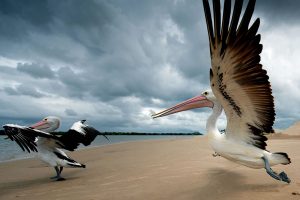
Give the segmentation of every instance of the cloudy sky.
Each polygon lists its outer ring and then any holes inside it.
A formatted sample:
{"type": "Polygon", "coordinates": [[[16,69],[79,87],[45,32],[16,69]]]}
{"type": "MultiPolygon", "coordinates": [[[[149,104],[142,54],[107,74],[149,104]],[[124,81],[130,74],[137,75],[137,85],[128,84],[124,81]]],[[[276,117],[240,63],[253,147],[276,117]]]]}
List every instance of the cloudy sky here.
{"type": "MultiPolygon", "coordinates": [[[[150,119],[150,110],[157,111],[194,96],[208,88],[209,79],[208,74],[210,65],[207,32],[201,0],[115,0],[111,1],[99,0],[82,1],[78,0],[31,0],[27,1],[11,0],[1,0],[0,8],[0,124],[11,123],[30,124],[48,115],[60,116],[62,123],[61,130],[67,130],[75,120],[87,119],[90,124],[102,131],[179,132],[204,131],[206,119],[209,114],[209,109],[190,111],[155,120],[150,119]]],[[[262,62],[269,74],[274,94],[277,114],[274,128],[285,128],[300,119],[300,38],[299,1],[266,0],[257,2],[254,18],[261,17],[261,25],[259,31],[262,35],[263,51],[262,62]]],[[[226,125],[224,115],[220,121],[221,129],[226,125]]]]}

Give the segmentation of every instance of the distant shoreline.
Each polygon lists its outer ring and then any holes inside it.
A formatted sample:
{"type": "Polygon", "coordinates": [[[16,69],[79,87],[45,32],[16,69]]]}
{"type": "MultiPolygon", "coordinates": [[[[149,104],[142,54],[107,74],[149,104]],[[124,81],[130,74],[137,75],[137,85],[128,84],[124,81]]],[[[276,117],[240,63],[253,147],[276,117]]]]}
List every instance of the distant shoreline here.
{"type": "MultiPolygon", "coordinates": [[[[150,133],[134,132],[100,132],[100,135],[176,135],[174,136],[179,135],[203,135],[203,134],[199,132],[185,133],[150,133]]],[[[66,133],[67,132],[61,131],[57,131],[59,132],[53,132],[53,134],[58,135],[62,135],[66,133]]],[[[5,135],[4,130],[0,130],[0,135],[5,135]]]]}
{"type": "Polygon", "coordinates": [[[203,135],[203,134],[198,132],[192,133],[148,133],[132,132],[101,132],[101,134],[108,135],[203,135]]]}
{"type": "MultiPolygon", "coordinates": [[[[186,135],[190,136],[193,135],[203,135],[203,134],[198,132],[190,133],[149,133],[133,132],[100,132],[100,135],[142,135],[140,136],[145,135],[151,135],[155,136],[160,135],[166,135],[164,136],[170,135],[174,136],[179,135],[185,136],[186,135]]],[[[67,132],[55,132],[56,135],[62,135],[67,132]]]]}

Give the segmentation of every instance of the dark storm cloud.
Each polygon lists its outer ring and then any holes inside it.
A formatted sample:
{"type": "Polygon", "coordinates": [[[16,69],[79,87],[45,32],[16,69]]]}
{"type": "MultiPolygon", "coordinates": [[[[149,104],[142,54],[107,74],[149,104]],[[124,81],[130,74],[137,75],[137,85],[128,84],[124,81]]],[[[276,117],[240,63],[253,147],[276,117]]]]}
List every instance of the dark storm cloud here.
{"type": "MultiPolygon", "coordinates": [[[[166,99],[177,94],[184,98],[191,95],[194,90],[187,89],[180,93],[176,91],[167,91],[163,92],[156,89],[160,84],[154,76],[159,73],[163,63],[168,63],[178,70],[184,78],[195,78],[200,82],[207,83],[208,60],[202,59],[203,55],[197,51],[198,46],[205,46],[208,54],[207,41],[199,36],[199,31],[206,31],[198,26],[201,14],[196,12],[197,16],[185,11],[190,9],[197,10],[201,8],[201,2],[193,1],[189,4],[181,2],[176,4],[172,1],[159,2],[153,1],[144,2],[138,1],[131,1],[127,2],[121,1],[110,2],[102,1],[92,1],[88,3],[80,1],[52,1],[35,4],[10,1],[3,3],[2,13],[11,20],[20,19],[10,25],[16,29],[21,28],[17,32],[27,32],[14,37],[19,38],[23,42],[19,45],[28,50],[26,54],[31,58],[35,55],[41,55],[34,58],[46,62],[50,59],[58,60],[64,63],[74,63],[73,67],[87,71],[79,77],[71,73],[63,75],[67,70],[60,70],[58,74],[61,81],[71,89],[78,89],[90,90],[90,95],[95,95],[102,99],[110,100],[117,96],[125,96],[131,93],[141,96],[151,95],[166,99]],[[168,32],[173,31],[165,28],[168,21],[179,28],[186,36],[183,44],[177,41],[175,36],[168,32]],[[34,16],[30,16],[31,12],[40,13],[45,12],[48,17],[39,21],[34,21],[34,16]],[[203,69],[203,73],[193,73],[197,69],[203,69]],[[166,44],[160,43],[163,36],[166,40],[166,44]],[[59,40],[66,40],[70,42],[66,45],[59,40]],[[26,43],[27,39],[33,43],[26,43]],[[54,42],[49,44],[49,39],[54,42]],[[85,87],[87,83],[89,88],[85,87]]],[[[20,69],[36,77],[46,71],[37,68],[36,72],[27,66],[20,69]]],[[[66,93],[72,96],[82,96],[74,90],[66,93]]],[[[24,55],[23,51],[16,54],[24,55]]],[[[48,71],[49,75],[53,74],[48,71]]]]}
{"type": "MultiPolygon", "coordinates": [[[[62,102],[66,101],[61,113],[70,119],[82,115],[82,107],[77,108],[78,104],[87,104],[100,105],[98,109],[91,109],[88,114],[98,125],[108,129],[112,127],[119,129],[142,126],[141,121],[143,117],[139,116],[145,107],[164,107],[188,98],[197,94],[208,87],[210,61],[209,56],[208,39],[202,5],[200,0],[169,0],[163,1],[117,0],[113,1],[97,0],[93,1],[69,0],[64,1],[52,0],[32,0],[26,1],[6,0],[0,2],[0,56],[10,59],[20,61],[17,68],[6,67],[0,72],[9,83],[4,83],[0,86],[5,94],[16,98],[20,95],[33,98],[50,97],[44,94],[50,94],[54,96],[49,102],[61,98],[62,102]],[[101,115],[94,118],[92,112],[95,110],[101,115]],[[71,101],[77,105],[69,105],[71,101]],[[23,76],[26,72],[30,76],[23,76]]],[[[258,0],[255,15],[271,22],[267,24],[268,28],[272,28],[278,23],[298,23],[295,19],[298,15],[297,7],[298,2],[284,1],[258,0]]]]}
{"type": "Polygon", "coordinates": [[[44,95],[35,88],[25,85],[21,84],[23,85],[20,85],[15,88],[9,87],[5,87],[4,90],[7,94],[12,95],[24,95],[33,97],[37,98],[41,98],[42,97],[46,95],[44,95]]]}
{"type": "Polygon", "coordinates": [[[72,109],[65,109],[65,113],[69,116],[77,116],[77,113],[72,109]]]}
{"type": "Polygon", "coordinates": [[[80,75],[76,74],[70,67],[63,67],[59,69],[57,75],[58,73],[58,77],[62,83],[63,82],[66,85],[74,87],[79,89],[85,85],[81,82],[81,78],[80,75]]]}
{"type": "Polygon", "coordinates": [[[271,20],[273,26],[279,23],[289,24],[292,23],[299,23],[300,14],[299,9],[300,5],[300,1],[290,0],[257,0],[257,6],[256,4],[257,11],[261,17],[266,17],[270,22],[271,20]]]}
{"type": "Polygon", "coordinates": [[[5,87],[4,90],[8,95],[19,95],[20,94],[15,88],[9,87],[5,87]]]}
{"type": "Polygon", "coordinates": [[[24,39],[26,35],[30,33],[30,29],[34,27],[39,30],[44,31],[51,20],[52,15],[51,14],[51,10],[49,9],[47,1],[31,0],[27,2],[21,1],[12,0],[12,1],[8,0],[0,1],[0,7],[1,21],[0,25],[1,35],[13,40],[20,40],[24,39]]]}
{"type": "Polygon", "coordinates": [[[32,76],[32,77],[39,78],[48,78],[50,79],[55,77],[55,75],[54,73],[49,66],[41,64],[33,63],[27,64],[29,63],[23,63],[25,64],[19,63],[17,66],[17,70],[24,72],[32,76]]]}

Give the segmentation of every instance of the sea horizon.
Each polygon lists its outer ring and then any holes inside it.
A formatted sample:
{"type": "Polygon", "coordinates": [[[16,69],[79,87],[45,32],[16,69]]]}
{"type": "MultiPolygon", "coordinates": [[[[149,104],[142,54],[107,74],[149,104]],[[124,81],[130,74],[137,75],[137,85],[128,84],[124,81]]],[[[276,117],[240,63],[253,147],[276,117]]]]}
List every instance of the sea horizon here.
{"type": "MultiPolygon", "coordinates": [[[[80,145],[78,149],[82,149],[98,147],[108,145],[127,142],[139,141],[148,140],[152,140],[182,137],[193,137],[193,135],[108,135],[109,141],[100,135],[96,137],[96,138],[92,143],[91,145],[87,146],[80,145]]],[[[0,163],[18,160],[33,158],[35,157],[35,152],[30,153],[22,151],[22,149],[13,141],[9,139],[2,138],[0,135],[1,140],[0,141],[0,163]]],[[[68,154],[68,151],[65,152],[68,154]]]]}

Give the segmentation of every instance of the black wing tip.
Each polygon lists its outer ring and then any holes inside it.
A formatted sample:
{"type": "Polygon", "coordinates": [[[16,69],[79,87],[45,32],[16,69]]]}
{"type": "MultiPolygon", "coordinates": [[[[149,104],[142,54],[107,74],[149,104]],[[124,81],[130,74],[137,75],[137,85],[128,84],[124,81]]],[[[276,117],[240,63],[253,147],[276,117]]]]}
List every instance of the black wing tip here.
{"type": "Polygon", "coordinates": [[[214,38],[212,18],[211,13],[210,6],[208,0],[203,0],[203,5],[205,16],[207,27],[208,35],[210,43],[210,49],[211,51],[213,44],[214,46],[214,38]]]}
{"type": "Polygon", "coordinates": [[[99,135],[103,136],[107,141],[110,141],[108,137],[102,132],[99,131],[93,127],[89,126],[86,127],[86,132],[89,132],[92,136],[93,134],[94,139],[93,140],[99,135]]]}
{"type": "Polygon", "coordinates": [[[290,164],[291,163],[291,159],[289,157],[287,153],[283,152],[276,152],[273,154],[279,154],[286,158],[288,162],[286,163],[282,163],[285,165],[290,164]]]}
{"type": "Polygon", "coordinates": [[[259,28],[260,22],[260,18],[259,17],[257,18],[256,19],[253,23],[252,26],[256,26],[254,27],[258,26],[259,28]]]}
{"type": "Polygon", "coordinates": [[[20,148],[25,152],[31,153],[32,151],[36,152],[38,151],[36,147],[37,147],[37,145],[34,140],[35,140],[35,136],[30,133],[32,132],[28,132],[26,128],[23,129],[21,128],[8,125],[3,125],[4,131],[4,132],[8,137],[10,139],[13,141],[15,141],[20,148]]]}
{"type": "Polygon", "coordinates": [[[221,35],[220,31],[221,21],[221,9],[220,2],[219,0],[215,0],[214,2],[213,0],[213,5],[214,21],[214,37],[217,41],[218,42],[220,41],[221,35]]]}
{"type": "Polygon", "coordinates": [[[91,144],[95,139],[97,136],[101,134],[99,131],[92,127],[87,125],[84,125],[80,128],[82,128],[82,132],[78,132],[77,130],[71,129],[65,134],[60,137],[59,136],[59,141],[61,144],[62,148],[67,149],[65,150],[73,151],[78,148],[79,145],[82,144],[85,146],[87,146],[91,144]],[[84,133],[84,134],[82,133],[83,131],[84,133]]]}
{"type": "MultiPolygon", "coordinates": [[[[256,126],[250,125],[252,124],[247,124],[249,129],[253,135],[252,138],[255,141],[252,144],[257,147],[261,149],[266,150],[267,143],[265,142],[269,139],[264,135],[263,134],[264,132],[268,132],[268,130],[266,130],[266,127],[264,131],[262,127],[260,128],[259,128],[256,126]]],[[[271,130],[272,128],[272,127],[270,128],[271,130]]],[[[269,129],[269,127],[267,128],[269,129]]]]}
{"type": "MultiPolygon", "coordinates": [[[[246,34],[250,32],[249,25],[255,8],[256,0],[249,0],[246,8],[243,14],[242,13],[243,5],[243,0],[236,0],[234,3],[232,16],[231,13],[231,0],[224,0],[223,11],[221,11],[220,0],[214,0],[212,3],[213,10],[211,11],[210,1],[206,0],[203,0],[203,5],[207,27],[208,35],[209,36],[210,50],[211,51],[216,48],[216,44],[222,43],[222,52],[224,51],[225,47],[235,41],[235,36],[246,34]],[[241,14],[242,14],[242,20],[240,20],[241,14]]],[[[259,20],[256,20],[252,31],[257,32],[259,25],[259,20]]]]}
{"type": "Polygon", "coordinates": [[[86,136],[84,141],[81,143],[84,144],[86,146],[90,145],[95,139],[99,134],[101,134],[98,130],[90,126],[86,126],[85,128],[84,126],[85,133],[86,131],[86,136]]]}

